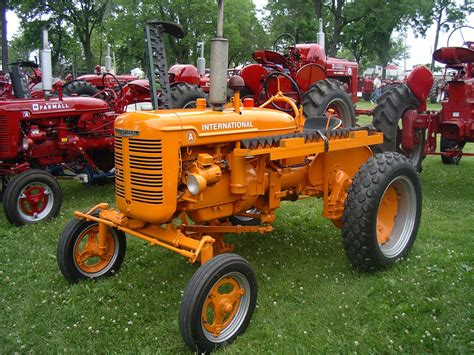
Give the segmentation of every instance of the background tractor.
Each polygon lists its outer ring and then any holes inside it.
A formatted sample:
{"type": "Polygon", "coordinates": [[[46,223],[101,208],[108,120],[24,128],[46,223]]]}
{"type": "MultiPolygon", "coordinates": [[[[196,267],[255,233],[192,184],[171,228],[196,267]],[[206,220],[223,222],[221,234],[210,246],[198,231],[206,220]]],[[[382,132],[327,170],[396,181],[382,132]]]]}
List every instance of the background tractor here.
{"type": "MultiPolygon", "coordinates": [[[[240,72],[240,76],[245,80],[245,86],[241,93],[243,98],[250,97],[254,99],[256,105],[262,104],[270,97],[279,91],[301,103],[307,116],[320,116],[325,114],[328,109],[333,109],[342,120],[345,127],[353,127],[355,123],[355,112],[352,104],[357,102],[357,87],[358,67],[357,63],[326,56],[324,49],[324,34],[322,30],[322,20],[320,26],[318,37],[319,43],[301,44],[296,44],[294,38],[288,34],[283,34],[276,39],[272,50],[256,50],[252,56],[257,63],[244,66],[240,72]]],[[[273,107],[288,112],[292,111],[290,107],[283,103],[272,103],[273,107]]]]}
{"type": "Polygon", "coordinates": [[[474,141],[474,41],[465,41],[463,47],[457,47],[449,46],[449,41],[454,32],[474,28],[470,26],[461,26],[453,31],[448,38],[448,46],[436,50],[433,54],[433,58],[440,63],[446,64],[446,71],[455,69],[456,73],[450,79],[446,78],[447,96],[441,103],[441,111],[426,111],[426,102],[433,84],[433,76],[429,69],[421,66],[414,69],[405,83],[397,86],[383,94],[373,112],[373,125],[384,133],[384,143],[375,149],[379,151],[397,151],[408,157],[415,168],[420,172],[423,158],[428,154],[441,155],[443,164],[458,164],[463,154],[470,155],[462,152],[465,144],[474,141]],[[440,152],[437,153],[437,134],[440,134],[440,152]]]}
{"type": "MultiPolygon", "coordinates": [[[[211,44],[211,82],[209,100],[212,108],[207,108],[206,100],[199,98],[195,109],[124,113],[115,122],[116,210],[102,202],[86,212],[75,212],[75,216],[63,231],[58,243],[57,260],[62,274],[70,282],[110,276],[118,271],[124,259],[126,248],[126,234],[178,253],[193,263],[198,261],[202,264],[191,279],[183,294],[179,318],[179,326],[183,339],[192,351],[207,352],[232,341],[247,328],[256,305],[258,289],[255,275],[247,260],[231,252],[235,248],[224,240],[225,233],[270,232],[276,216],[275,212],[283,200],[294,201],[301,197],[318,197],[323,199],[323,215],[342,229],[343,245],[350,261],[357,270],[370,271],[386,268],[408,253],[416,238],[421,212],[421,190],[417,173],[405,158],[397,153],[384,153],[374,156],[369,146],[382,143],[382,135],[368,127],[341,127],[341,120],[333,116],[305,117],[293,99],[278,93],[256,109],[252,98],[244,100],[242,108],[239,92],[246,88],[242,77],[232,77],[228,84],[233,93],[233,107],[226,107],[227,83],[228,41],[223,38],[223,0],[218,2],[217,33],[211,44]],[[257,225],[233,225],[231,217],[237,215],[259,219],[257,225]],[[274,103],[287,105],[292,108],[292,114],[264,108],[274,103]]],[[[157,31],[178,31],[172,24],[158,21],[153,24],[157,31]]]]}
{"type": "MultiPolygon", "coordinates": [[[[38,74],[41,91],[36,90],[32,95],[28,78],[19,65],[13,66],[10,76],[14,98],[3,97],[0,101],[0,175],[2,179],[2,189],[4,212],[10,222],[17,225],[35,223],[52,218],[58,213],[61,205],[61,191],[55,177],[74,178],[84,183],[89,183],[114,176],[113,141],[113,123],[118,114],[130,110],[135,110],[144,105],[151,106],[150,85],[147,80],[134,80],[122,86],[118,78],[110,73],[105,73],[102,78],[111,78],[117,82],[117,88],[105,85],[101,91],[87,81],[74,81],[59,87],[59,92],[54,91],[52,83],[50,56],[46,29],[43,35],[42,66],[42,74],[36,66],[33,67],[38,74]],[[70,96],[62,95],[66,91],[70,96]]],[[[182,83],[168,88],[169,100],[166,104],[177,107],[195,105],[196,99],[205,97],[205,93],[196,86],[182,83]]],[[[162,98],[167,91],[164,87],[156,101],[164,105],[162,98]]]]}

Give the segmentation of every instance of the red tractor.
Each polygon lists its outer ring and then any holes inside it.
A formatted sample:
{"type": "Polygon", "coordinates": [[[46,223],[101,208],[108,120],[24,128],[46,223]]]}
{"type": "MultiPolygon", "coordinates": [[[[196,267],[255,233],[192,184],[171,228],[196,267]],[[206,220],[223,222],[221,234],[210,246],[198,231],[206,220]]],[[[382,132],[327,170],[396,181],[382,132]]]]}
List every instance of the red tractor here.
{"type": "Polygon", "coordinates": [[[374,118],[373,123],[376,128],[384,132],[384,143],[376,149],[383,151],[398,151],[408,157],[414,167],[421,171],[421,164],[424,157],[428,154],[441,155],[443,164],[458,164],[463,155],[473,155],[462,152],[466,142],[474,142],[474,41],[464,41],[464,47],[455,47],[449,46],[449,39],[455,31],[462,31],[466,28],[474,29],[470,26],[461,26],[453,31],[448,39],[448,46],[436,50],[433,54],[433,59],[446,65],[446,70],[455,70],[456,74],[447,83],[447,99],[443,100],[441,111],[431,111],[426,109],[426,104],[433,81],[433,76],[430,70],[423,66],[419,66],[410,74],[405,83],[394,87],[382,95],[373,113],[374,118]],[[440,134],[440,152],[436,153],[437,143],[437,134],[440,134]]]}
{"type": "MultiPolygon", "coordinates": [[[[242,98],[249,97],[254,99],[256,105],[261,105],[270,97],[280,91],[285,95],[291,97],[302,104],[306,115],[310,117],[323,116],[328,109],[334,109],[336,115],[342,119],[344,127],[351,127],[355,125],[355,113],[353,105],[357,100],[357,83],[358,67],[357,63],[326,56],[323,45],[317,43],[303,44],[296,44],[294,38],[287,33],[278,37],[273,46],[274,50],[256,50],[251,57],[258,63],[245,66],[240,72],[240,76],[245,80],[245,87],[242,91],[242,98]],[[283,53],[281,49],[287,45],[287,52],[283,53]]],[[[290,108],[278,103],[272,103],[275,108],[285,111],[290,112],[290,108]]],[[[318,37],[322,35],[322,23],[320,23],[320,30],[318,37]]]]}
{"type": "MultiPolygon", "coordinates": [[[[46,29],[43,34],[42,68],[43,72],[41,80],[42,89],[41,94],[33,98],[28,80],[23,71],[14,66],[10,75],[14,99],[4,97],[0,99],[0,177],[2,181],[2,195],[5,215],[10,222],[16,225],[35,223],[52,218],[59,212],[62,200],[60,187],[55,177],[73,178],[85,183],[91,183],[99,179],[105,179],[114,177],[114,167],[113,150],[114,138],[113,125],[118,114],[134,108],[140,103],[151,103],[150,86],[146,80],[135,80],[122,87],[118,79],[108,72],[103,76],[117,81],[117,88],[105,87],[100,91],[92,85],[84,81],[74,81],[76,89],[91,89],[97,97],[81,97],[79,92],[73,92],[74,96],[63,96],[64,88],[60,87],[58,92],[53,91],[49,50],[46,29]]],[[[199,88],[186,84],[173,86],[168,92],[164,89],[154,98],[166,107],[161,96],[167,93],[169,97],[168,106],[183,108],[195,102],[197,98],[204,98],[205,94],[199,88]]]]}

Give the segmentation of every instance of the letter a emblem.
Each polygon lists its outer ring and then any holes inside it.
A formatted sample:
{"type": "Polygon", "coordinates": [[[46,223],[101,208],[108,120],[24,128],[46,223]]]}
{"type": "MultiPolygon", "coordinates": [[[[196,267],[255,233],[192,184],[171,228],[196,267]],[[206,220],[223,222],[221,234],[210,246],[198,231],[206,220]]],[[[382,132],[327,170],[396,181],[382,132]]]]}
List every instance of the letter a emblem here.
{"type": "Polygon", "coordinates": [[[192,144],[195,142],[196,136],[195,132],[193,131],[188,131],[186,134],[186,139],[187,143],[192,144]]]}

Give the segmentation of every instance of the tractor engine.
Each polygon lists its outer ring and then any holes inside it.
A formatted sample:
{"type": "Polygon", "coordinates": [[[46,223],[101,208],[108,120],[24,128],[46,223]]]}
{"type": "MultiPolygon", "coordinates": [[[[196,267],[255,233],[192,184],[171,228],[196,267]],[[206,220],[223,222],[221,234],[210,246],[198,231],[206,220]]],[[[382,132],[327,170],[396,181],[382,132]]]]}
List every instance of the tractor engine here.
{"type": "MultiPolygon", "coordinates": [[[[170,110],[151,113],[134,112],[120,115],[115,124],[115,147],[116,191],[117,205],[121,211],[130,217],[155,224],[167,223],[180,212],[186,211],[189,217],[196,222],[202,222],[229,216],[244,211],[254,206],[258,195],[263,193],[257,193],[257,179],[263,179],[268,189],[268,174],[258,175],[257,170],[258,159],[235,158],[231,153],[241,139],[293,133],[296,127],[295,120],[288,114],[272,110],[243,109],[240,114],[233,111],[213,112],[205,111],[205,102],[201,102],[201,109],[195,109],[188,112],[170,110]]],[[[303,160],[291,164],[301,164],[301,166],[287,169],[288,179],[282,178],[282,185],[299,185],[305,178],[303,160]]]]}

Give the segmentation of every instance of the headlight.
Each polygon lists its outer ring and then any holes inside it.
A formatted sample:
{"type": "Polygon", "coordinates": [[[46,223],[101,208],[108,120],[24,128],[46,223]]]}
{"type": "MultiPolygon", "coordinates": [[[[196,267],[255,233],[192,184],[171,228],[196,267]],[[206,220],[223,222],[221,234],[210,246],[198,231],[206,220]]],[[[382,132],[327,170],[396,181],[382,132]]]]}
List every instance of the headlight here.
{"type": "Polygon", "coordinates": [[[207,185],[206,179],[202,176],[198,174],[191,174],[187,176],[187,179],[186,184],[188,189],[191,193],[193,195],[197,195],[205,189],[207,185]]]}
{"type": "Polygon", "coordinates": [[[22,150],[26,152],[27,150],[28,152],[29,146],[29,142],[28,138],[24,138],[22,141],[22,150]]]}

